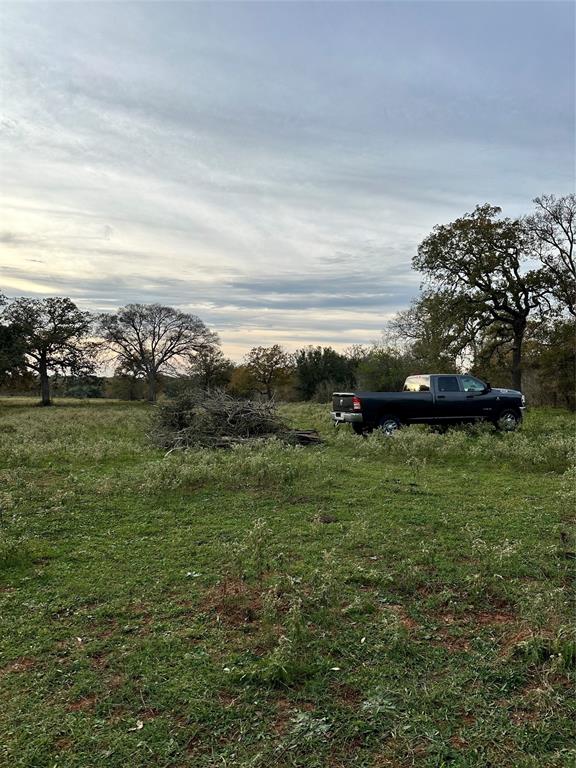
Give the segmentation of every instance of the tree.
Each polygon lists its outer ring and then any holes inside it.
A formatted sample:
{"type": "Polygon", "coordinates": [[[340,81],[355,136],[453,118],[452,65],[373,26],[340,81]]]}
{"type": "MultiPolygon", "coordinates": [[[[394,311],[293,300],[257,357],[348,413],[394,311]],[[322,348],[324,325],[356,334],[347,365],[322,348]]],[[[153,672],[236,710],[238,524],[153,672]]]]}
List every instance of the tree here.
{"type": "Polygon", "coordinates": [[[297,351],[294,356],[298,384],[297,385],[300,396],[305,400],[309,400],[320,393],[320,389],[328,390],[328,388],[349,387],[353,386],[355,380],[354,373],[355,366],[351,360],[340,354],[330,347],[310,346],[297,351]]]}
{"type": "Polygon", "coordinates": [[[0,381],[6,376],[16,372],[25,368],[25,347],[23,335],[16,326],[0,324],[0,381]]]}
{"type": "Polygon", "coordinates": [[[75,398],[102,398],[104,395],[104,386],[105,380],[101,377],[94,375],[80,376],[66,377],[60,383],[57,378],[53,385],[53,390],[59,396],[75,398]]]}
{"type": "Polygon", "coordinates": [[[24,342],[26,367],[36,373],[40,378],[41,404],[47,406],[51,404],[50,391],[50,373],[57,373],[76,375],[86,375],[94,370],[94,348],[88,341],[92,320],[90,313],[81,310],[68,298],[53,297],[40,300],[21,297],[10,302],[4,312],[4,317],[12,324],[20,329],[24,342]]]}
{"type": "Polygon", "coordinates": [[[554,195],[544,195],[535,199],[536,211],[525,219],[525,226],[535,239],[539,257],[548,273],[550,292],[564,310],[564,307],[572,316],[576,318],[576,254],[574,246],[576,223],[576,194],[571,194],[557,199],[554,195]]]}
{"type": "Polygon", "coordinates": [[[234,367],[227,388],[228,392],[235,396],[248,398],[252,395],[256,388],[256,383],[251,373],[245,365],[241,365],[234,367]]]}
{"type": "Polygon", "coordinates": [[[194,383],[207,390],[226,386],[230,380],[234,366],[232,362],[224,356],[223,352],[216,346],[212,346],[200,350],[194,355],[189,358],[189,364],[188,373],[194,383]]]}
{"type": "Polygon", "coordinates": [[[506,331],[512,346],[511,370],[513,386],[521,390],[522,378],[522,346],[530,313],[541,304],[547,292],[542,271],[527,268],[527,262],[535,256],[530,235],[519,220],[498,219],[500,208],[486,204],[477,207],[472,214],[466,214],[452,223],[435,227],[433,231],[421,244],[413,261],[414,268],[424,274],[434,289],[441,289],[466,305],[478,331],[498,322],[506,331]]]}
{"type": "Polygon", "coordinates": [[[130,304],[121,308],[115,313],[101,315],[99,321],[99,331],[104,343],[112,352],[118,364],[124,370],[144,378],[147,383],[148,401],[155,401],[159,374],[176,372],[190,355],[215,346],[218,342],[217,335],[209,329],[197,316],[158,304],[130,304]]]}
{"type": "Polygon", "coordinates": [[[113,377],[106,380],[105,385],[105,396],[110,398],[124,400],[132,401],[145,399],[146,395],[145,388],[145,382],[142,378],[138,378],[134,373],[119,366],[115,369],[113,377]]]}
{"type": "Polygon", "coordinates": [[[4,296],[0,295],[0,383],[13,374],[21,372],[25,369],[25,340],[22,331],[18,326],[11,322],[6,323],[2,322],[2,309],[8,302],[4,296]]]}
{"type": "Polygon", "coordinates": [[[540,387],[540,403],[566,407],[572,410],[576,410],[576,348],[574,343],[576,336],[576,323],[572,318],[552,317],[545,323],[538,323],[528,329],[527,362],[531,369],[536,373],[540,387]]]}
{"type": "Polygon", "coordinates": [[[265,395],[268,399],[272,399],[275,389],[279,386],[288,382],[293,368],[291,357],[280,345],[276,344],[270,347],[253,347],[245,357],[245,365],[253,380],[256,389],[260,394],[265,395]]]}

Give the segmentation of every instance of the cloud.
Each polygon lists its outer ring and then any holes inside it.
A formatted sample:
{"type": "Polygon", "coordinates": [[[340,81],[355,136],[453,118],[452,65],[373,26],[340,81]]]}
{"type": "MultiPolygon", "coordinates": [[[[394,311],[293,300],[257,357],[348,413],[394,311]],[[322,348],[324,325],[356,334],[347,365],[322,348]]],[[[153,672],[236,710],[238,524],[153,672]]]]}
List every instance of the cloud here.
{"type": "Polygon", "coordinates": [[[502,205],[509,216],[527,212],[535,194],[571,192],[574,148],[573,6],[555,3],[500,3],[497,24],[486,4],[416,3],[349,4],[291,4],[7,4],[0,36],[4,112],[0,125],[3,231],[0,235],[0,288],[7,292],[66,293],[93,310],[109,310],[130,301],[157,301],[194,310],[221,332],[225,347],[237,353],[254,341],[282,339],[284,343],[358,341],[372,338],[389,314],[407,305],[418,289],[419,278],[409,268],[419,242],[433,227],[487,201],[502,205]]]}
{"type": "Polygon", "coordinates": [[[175,304],[198,315],[222,336],[230,354],[241,355],[243,348],[278,341],[292,348],[306,344],[333,344],[340,348],[352,343],[367,343],[378,336],[388,318],[396,311],[406,305],[415,294],[417,286],[412,282],[376,282],[375,276],[335,276],[317,274],[306,277],[262,278],[254,279],[238,276],[226,282],[200,284],[194,281],[175,277],[151,279],[135,274],[121,278],[87,276],[80,280],[75,276],[53,276],[39,268],[32,277],[28,269],[6,268],[3,272],[2,291],[15,296],[19,291],[41,297],[51,295],[69,295],[80,305],[98,312],[114,311],[119,305],[135,302],[155,302],[175,304]]]}

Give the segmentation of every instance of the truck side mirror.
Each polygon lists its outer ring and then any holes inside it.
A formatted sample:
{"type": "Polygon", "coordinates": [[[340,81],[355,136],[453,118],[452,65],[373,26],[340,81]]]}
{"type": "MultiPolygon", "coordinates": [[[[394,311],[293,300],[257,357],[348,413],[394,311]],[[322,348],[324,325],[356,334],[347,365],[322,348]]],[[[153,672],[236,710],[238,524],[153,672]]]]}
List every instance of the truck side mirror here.
{"type": "Polygon", "coordinates": [[[486,382],[485,390],[486,392],[490,392],[492,389],[490,382],[486,382]]]}

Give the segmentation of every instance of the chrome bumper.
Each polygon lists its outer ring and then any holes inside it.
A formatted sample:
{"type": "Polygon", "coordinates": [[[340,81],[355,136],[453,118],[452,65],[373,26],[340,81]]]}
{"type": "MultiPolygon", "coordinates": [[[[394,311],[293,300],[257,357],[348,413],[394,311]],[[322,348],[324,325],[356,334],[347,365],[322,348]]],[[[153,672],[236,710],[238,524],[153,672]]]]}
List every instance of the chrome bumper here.
{"type": "Polygon", "coordinates": [[[346,412],[332,411],[331,414],[332,421],[336,424],[345,423],[363,423],[363,418],[361,413],[352,413],[346,412]]]}

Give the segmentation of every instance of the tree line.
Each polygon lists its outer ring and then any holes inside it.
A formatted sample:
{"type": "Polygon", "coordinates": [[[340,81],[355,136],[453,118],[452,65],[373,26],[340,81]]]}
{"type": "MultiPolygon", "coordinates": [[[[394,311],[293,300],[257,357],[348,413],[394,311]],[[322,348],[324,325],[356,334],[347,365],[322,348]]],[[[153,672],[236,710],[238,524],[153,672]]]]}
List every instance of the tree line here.
{"type": "Polygon", "coordinates": [[[420,294],[406,310],[397,313],[386,325],[382,339],[376,344],[353,346],[341,353],[329,347],[305,347],[291,354],[277,344],[252,348],[239,366],[224,357],[218,336],[197,316],[158,304],[130,304],[112,313],[96,315],[80,310],[69,297],[0,299],[0,376],[7,387],[39,386],[42,404],[50,405],[53,387],[66,391],[107,394],[155,400],[161,387],[167,394],[189,385],[224,388],[237,395],[327,401],[333,389],[398,389],[407,374],[431,371],[444,372],[464,369],[518,389],[528,385],[538,389],[540,399],[574,408],[576,301],[576,261],[574,250],[576,195],[557,198],[551,194],[536,199],[533,213],[516,219],[502,217],[499,207],[485,204],[449,223],[437,226],[421,243],[411,265],[423,276],[420,294]],[[105,382],[94,373],[101,364],[114,365],[115,375],[105,382]]]}

